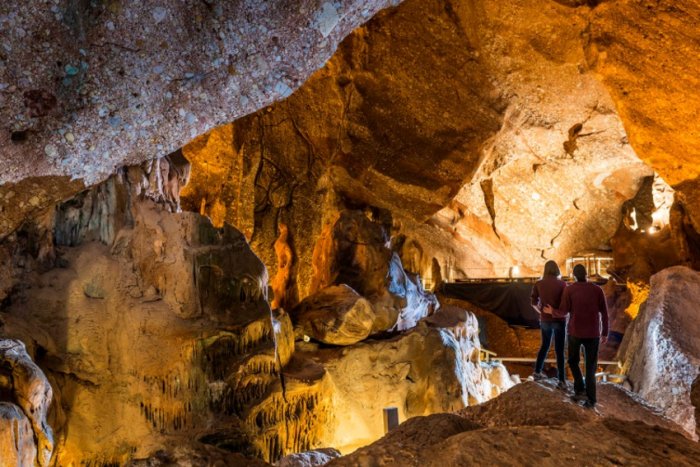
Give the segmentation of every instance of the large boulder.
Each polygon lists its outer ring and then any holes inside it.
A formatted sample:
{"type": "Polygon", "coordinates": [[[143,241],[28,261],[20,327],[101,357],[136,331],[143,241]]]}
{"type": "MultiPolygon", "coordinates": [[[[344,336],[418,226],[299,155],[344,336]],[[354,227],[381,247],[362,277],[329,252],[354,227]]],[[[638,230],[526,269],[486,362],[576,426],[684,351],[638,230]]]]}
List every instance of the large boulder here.
{"type": "Polygon", "coordinates": [[[314,279],[311,290],[317,290],[329,285],[340,284],[347,284],[372,303],[376,317],[372,328],[373,332],[410,329],[421,319],[431,314],[440,306],[434,295],[424,290],[419,277],[404,270],[400,257],[389,246],[389,225],[390,219],[382,218],[382,211],[378,214],[371,211],[343,210],[329,223],[319,239],[314,250],[314,279]]]}
{"type": "Polygon", "coordinates": [[[372,330],[375,318],[374,312],[370,303],[347,285],[342,284],[337,286],[330,286],[303,300],[290,314],[294,322],[301,330],[305,334],[317,340],[328,344],[343,345],[350,345],[365,339],[372,330]]]}
{"type": "Polygon", "coordinates": [[[627,376],[633,390],[652,404],[662,409],[666,415],[682,426],[686,431],[694,436],[696,428],[695,411],[690,398],[692,384],[699,374],[700,360],[700,318],[697,305],[700,301],[700,273],[686,267],[679,266],[665,269],[652,276],[649,296],[636,319],[628,329],[621,345],[619,355],[623,363],[623,371],[627,376]]]}

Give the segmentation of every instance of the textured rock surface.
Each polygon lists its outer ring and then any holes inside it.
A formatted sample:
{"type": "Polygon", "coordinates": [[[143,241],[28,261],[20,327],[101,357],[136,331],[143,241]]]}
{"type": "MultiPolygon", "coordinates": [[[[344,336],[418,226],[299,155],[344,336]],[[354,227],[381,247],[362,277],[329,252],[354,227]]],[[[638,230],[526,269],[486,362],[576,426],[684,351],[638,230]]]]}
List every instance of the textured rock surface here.
{"type": "Polygon", "coordinates": [[[696,428],[696,435],[700,438],[700,374],[693,383],[691,390],[691,401],[695,408],[696,428]]]}
{"type": "Polygon", "coordinates": [[[279,467],[312,467],[321,466],[326,464],[335,458],[340,457],[340,452],[333,448],[326,448],[306,452],[293,454],[283,457],[276,465],[279,467]]]}
{"type": "Polygon", "coordinates": [[[294,272],[300,297],[306,295],[311,259],[307,254],[329,217],[349,203],[379,207],[391,211],[393,227],[405,236],[401,255],[410,270],[432,281],[435,264],[443,279],[470,276],[506,275],[511,265],[522,264],[523,273],[539,270],[547,257],[562,260],[576,251],[605,245],[619,224],[621,203],[634,196],[642,177],[652,173],[633,152],[606,88],[589,71],[581,39],[588,26],[589,7],[572,8],[557,2],[478,2],[409,0],[392,10],[381,13],[345,40],[332,59],[290,98],[215,131],[184,150],[194,163],[192,187],[185,195],[187,209],[200,210],[251,233],[254,247],[268,265],[276,261],[270,246],[280,220],[288,226],[296,254],[294,272]],[[242,199],[253,195],[255,208],[242,199]]]}
{"type": "MultiPolygon", "coordinates": [[[[328,377],[298,378],[292,371],[281,380],[282,369],[290,360],[294,349],[292,323],[282,310],[271,311],[267,301],[267,274],[264,266],[252,252],[242,234],[228,226],[218,230],[196,213],[172,214],[167,211],[168,201],[159,196],[160,205],[146,199],[155,195],[142,167],[133,167],[57,209],[48,226],[57,245],[54,255],[60,268],[24,272],[25,287],[15,291],[4,318],[3,333],[27,339],[56,389],[57,402],[52,422],[57,429],[57,460],[58,464],[125,462],[154,455],[157,450],[184,443],[183,451],[165,449],[164,458],[185,459],[190,451],[193,464],[209,450],[202,443],[268,459],[315,447],[316,436],[322,436],[328,411],[323,408],[328,377]],[[319,409],[299,418],[300,407],[319,409]]],[[[211,460],[227,457],[212,447],[211,460]]]]}
{"type": "Polygon", "coordinates": [[[46,6],[40,2],[4,1],[0,10],[3,46],[0,70],[0,92],[3,98],[0,117],[4,124],[0,139],[4,169],[0,179],[2,183],[39,175],[68,175],[94,182],[112,173],[118,166],[168,154],[203,132],[253,111],[275,100],[286,97],[332,54],[341,38],[392,1],[337,1],[307,0],[293,5],[282,2],[186,2],[166,5],[151,0],[104,3],[78,3],[62,0],[46,6]]]}
{"type": "Polygon", "coordinates": [[[370,303],[347,285],[341,285],[328,287],[305,299],[294,309],[289,313],[296,326],[300,327],[303,333],[317,340],[328,344],[343,345],[350,345],[366,339],[372,330],[375,318],[375,314],[370,303]]]}
{"type": "Polygon", "coordinates": [[[398,255],[389,248],[389,227],[380,218],[376,218],[372,212],[364,212],[357,210],[343,210],[329,223],[325,226],[315,246],[312,265],[314,273],[311,290],[316,290],[330,285],[347,284],[372,303],[375,315],[372,329],[374,332],[389,330],[404,330],[413,328],[418,321],[434,312],[440,306],[433,294],[425,292],[418,277],[405,271],[398,255]]]}
{"type": "Polygon", "coordinates": [[[52,401],[52,389],[45,375],[29,356],[23,343],[17,340],[3,339],[0,343],[0,458],[6,465],[29,465],[48,466],[54,449],[53,431],[47,422],[48,411],[52,401]]]}
{"type": "Polygon", "coordinates": [[[380,438],[383,434],[382,410],[387,407],[397,407],[401,421],[416,416],[454,410],[490,399],[513,385],[503,366],[482,364],[479,360],[478,326],[475,317],[466,311],[455,308],[437,312],[434,316],[419,323],[415,329],[384,339],[372,339],[340,349],[307,349],[304,354],[324,364],[335,386],[334,411],[337,415],[333,438],[327,440],[326,444],[347,452],[380,438]]]}
{"type": "Polygon", "coordinates": [[[652,276],[649,296],[636,319],[628,329],[622,344],[619,355],[623,363],[623,371],[627,375],[633,390],[652,404],[661,408],[666,416],[674,420],[689,433],[695,435],[695,409],[690,400],[691,385],[698,375],[700,364],[700,322],[697,305],[700,301],[700,273],[681,266],[666,269],[652,276]]]}
{"type": "Polygon", "coordinates": [[[700,176],[700,132],[700,117],[696,110],[700,105],[699,82],[696,74],[689,71],[700,67],[700,57],[697,53],[697,45],[700,35],[696,22],[700,14],[700,2],[693,0],[679,3],[667,0],[652,3],[636,0],[625,0],[613,2],[602,2],[592,11],[586,46],[587,60],[611,93],[631,141],[638,155],[673,185],[700,176]]]}
{"type": "Polygon", "coordinates": [[[563,458],[574,464],[590,464],[600,465],[664,463],[671,462],[690,466],[700,461],[700,451],[697,444],[672,431],[674,424],[656,415],[625,392],[606,384],[601,385],[601,401],[609,400],[612,412],[602,407],[597,412],[589,411],[571,403],[563,393],[546,385],[542,386],[535,383],[526,383],[516,386],[499,397],[484,404],[466,408],[457,414],[438,414],[409,420],[376,442],[349,455],[332,461],[329,466],[440,465],[558,465],[563,458]]]}

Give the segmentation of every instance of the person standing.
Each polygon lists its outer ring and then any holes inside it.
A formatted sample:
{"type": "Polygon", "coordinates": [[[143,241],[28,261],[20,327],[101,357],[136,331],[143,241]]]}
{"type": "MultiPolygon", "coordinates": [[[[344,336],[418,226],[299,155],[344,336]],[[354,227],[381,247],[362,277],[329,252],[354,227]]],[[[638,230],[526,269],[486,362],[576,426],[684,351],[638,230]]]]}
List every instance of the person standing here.
{"type": "Polygon", "coordinates": [[[573,273],[577,281],[566,288],[562,296],[560,310],[550,306],[546,309],[555,317],[565,317],[568,313],[569,319],[567,330],[568,334],[568,363],[574,379],[574,394],[572,398],[577,401],[585,400],[584,407],[594,408],[596,403],[596,376],[599,344],[607,342],[608,328],[608,312],[605,296],[601,287],[587,281],[587,273],[584,265],[575,265],[573,273]],[[585,382],[579,366],[581,346],[584,350],[585,366],[585,382]]]}
{"type": "Polygon", "coordinates": [[[550,348],[552,338],[554,336],[559,388],[566,389],[566,377],[564,355],[566,318],[555,317],[550,313],[545,312],[545,308],[548,304],[553,308],[559,308],[562,295],[566,286],[565,282],[560,279],[561,274],[558,266],[555,261],[550,260],[545,263],[542,279],[537,281],[533,287],[531,295],[531,302],[533,307],[538,313],[540,317],[541,343],[534,369],[533,378],[537,380],[546,378],[542,373],[545,360],[550,348]]]}

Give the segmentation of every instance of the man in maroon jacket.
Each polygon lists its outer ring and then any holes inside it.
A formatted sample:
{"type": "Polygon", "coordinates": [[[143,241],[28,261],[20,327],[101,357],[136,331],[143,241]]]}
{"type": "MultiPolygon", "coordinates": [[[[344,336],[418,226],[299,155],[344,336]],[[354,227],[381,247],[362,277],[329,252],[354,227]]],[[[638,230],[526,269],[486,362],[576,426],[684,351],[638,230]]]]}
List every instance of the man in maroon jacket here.
{"type": "Polygon", "coordinates": [[[547,307],[545,311],[551,313],[555,317],[564,317],[570,315],[567,328],[568,336],[568,361],[574,380],[574,389],[575,393],[573,397],[576,401],[587,399],[584,406],[591,408],[596,405],[596,376],[599,344],[607,342],[608,326],[608,311],[605,297],[601,288],[595,284],[587,282],[587,273],[584,265],[576,265],[573,272],[577,282],[567,286],[562,295],[560,309],[547,307]],[[584,349],[586,378],[584,382],[579,365],[581,345],[584,349]]]}

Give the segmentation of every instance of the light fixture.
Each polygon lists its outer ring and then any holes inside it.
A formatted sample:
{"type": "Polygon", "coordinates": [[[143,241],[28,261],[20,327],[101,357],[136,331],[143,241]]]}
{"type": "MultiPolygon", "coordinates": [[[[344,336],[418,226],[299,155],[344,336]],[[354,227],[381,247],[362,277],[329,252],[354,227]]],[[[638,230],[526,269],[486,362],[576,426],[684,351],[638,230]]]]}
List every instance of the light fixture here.
{"type": "Polygon", "coordinates": [[[649,228],[648,232],[650,235],[656,233],[658,231],[657,227],[653,226],[649,228]]]}
{"type": "Polygon", "coordinates": [[[515,265],[516,266],[512,266],[511,271],[511,277],[515,277],[519,276],[520,272],[520,270],[519,266],[515,265]]]}

